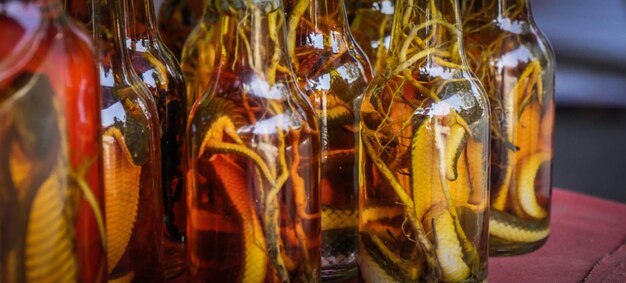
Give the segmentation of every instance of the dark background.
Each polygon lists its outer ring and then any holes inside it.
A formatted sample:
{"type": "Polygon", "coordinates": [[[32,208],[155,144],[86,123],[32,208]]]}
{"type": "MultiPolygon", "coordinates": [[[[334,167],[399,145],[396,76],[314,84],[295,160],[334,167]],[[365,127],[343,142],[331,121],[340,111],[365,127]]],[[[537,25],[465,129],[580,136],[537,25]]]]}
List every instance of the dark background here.
{"type": "Polygon", "coordinates": [[[618,201],[626,204],[626,1],[614,0],[595,1],[581,0],[531,0],[532,8],[537,23],[552,43],[557,60],[556,96],[557,106],[554,145],[554,186],[618,201]]]}

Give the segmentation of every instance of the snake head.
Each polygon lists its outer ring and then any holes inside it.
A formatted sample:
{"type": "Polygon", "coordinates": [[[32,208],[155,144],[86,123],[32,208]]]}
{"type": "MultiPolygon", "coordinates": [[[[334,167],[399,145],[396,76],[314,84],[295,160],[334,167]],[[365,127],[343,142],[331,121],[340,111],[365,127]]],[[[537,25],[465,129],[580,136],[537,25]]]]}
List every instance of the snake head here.
{"type": "Polygon", "coordinates": [[[488,116],[483,113],[489,113],[488,105],[480,102],[481,100],[474,94],[482,92],[481,88],[476,80],[472,79],[461,78],[449,81],[439,87],[439,96],[441,100],[439,102],[433,103],[434,115],[440,114],[446,119],[439,122],[447,126],[451,126],[455,124],[459,124],[465,128],[471,136],[476,138],[486,136],[483,131],[489,130],[481,126],[481,120],[488,116]]]}
{"type": "Polygon", "coordinates": [[[196,157],[200,151],[204,140],[208,138],[219,141],[223,141],[225,134],[231,138],[235,143],[240,143],[236,133],[236,127],[244,124],[246,120],[242,114],[238,111],[238,107],[232,101],[219,97],[207,97],[199,103],[195,110],[196,113],[192,115],[192,119],[189,124],[190,141],[191,151],[196,157]],[[206,133],[201,137],[195,137],[191,132],[206,133]]]}
{"type": "Polygon", "coordinates": [[[23,73],[14,80],[13,86],[8,89],[9,98],[0,109],[0,112],[8,111],[9,115],[0,114],[1,119],[13,119],[15,132],[17,134],[18,144],[27,156],[35,160],[51,160],[59,153],[60,146],[58,142],[61,134],[58,129],[59,122],[56,114],[53,88],[47,76],[28,73],[23,73]]]}
{"type": "Polygon", "coordinates": [[[103,129],[113,127],[118,129],[123,137],[133,160],[134,164],[139,166],[144,164],[149,158],[149,152],[150,148],[149,144],[152,139],[151,134],[152,130],[158,130],[149,128],[153,125],[149,122],[150,116],[146,105],[136,98],[137,89],[133,86],[127,86],[127,87],[112,89],[103,88],[103,96],[105,99],[102,112],[103,123],[111,123],[108,125],[103,125],[103,129]],[[115,97],[114,101],[110,102],[105,100],[108,97],[115,97]]]}

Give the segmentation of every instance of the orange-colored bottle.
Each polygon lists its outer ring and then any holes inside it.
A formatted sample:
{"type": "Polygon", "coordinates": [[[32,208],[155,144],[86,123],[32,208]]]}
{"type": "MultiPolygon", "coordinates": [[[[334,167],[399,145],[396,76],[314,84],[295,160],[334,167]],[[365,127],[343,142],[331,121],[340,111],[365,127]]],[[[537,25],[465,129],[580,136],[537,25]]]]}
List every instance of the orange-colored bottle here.
{"type": "Polygon", "coordinates": [[[156,104],[150,92],[134,72],[124,40],[125,21],[124,15],[127,11],[126,0],[90,0],[93,32],[99,58],[102,98],[103,153],[108,261],[109,280],[124,280],[124,282],[164,282],[163,257],[163,209],[161,183],[161,155],[159,139],[160,131],[156,104]]]}
{"type": "Polygon", "coordinates": [[[396,5],[391,44],[384,71],[378,73],[365,93],[360,111],[359,192],[359,275],[362,282],[481,282],[487,279],[488,237],[489,107],[485,93],[476,77],[470,70],[465,58],[458,0],[398,0],[396,5]]]}
{"type": "Polygon", "coordinates": [[[357,277],[358,204],[356,164],[357,133],[358,131],[356,117],[362,96],[372,75],[368,60],[350,33],[346,12],[343,0],[285,0],[288,19],[288,43],[295,72],[310,102],[315,108],[322,142],[320,147],[321,161],[322,251],[322,280],[346,280],[357,277]]]}
{"type": "Polygon", "coordinates": [[[150,91],[157,105],[161,135],[162,192],[165,216],[165,256],[164,261],[166,272],[166,277],[170,278],[182,273],[184,266],[184,233],[186,216],[184,188],[185,188],[184,164],[183,160],[186,123],[187,119],[185,85],[179,63],[162,41],[157,30],[153,4],[153,0],[133,0],[128,2],[127,24],[125,40],[130,55],[130,59],[135,71],[150,91]]]}
{"type": "Polygon", "coordinates": [[[554,53],[547,39],[535,23],[527,0],[505,0],[493,1],[482,0],[478,1],[466,1],[463,8],[464,20],[464,35],[468,58],[473,70],[481,80],[489,97],[493,117],[491,125],[491,174],[490,255],[506,255],[528,253],[541,247],[547,240],[550,233],[550,212],[552,177],[552,142],[554,122],[554,87],[555,65],[554,53]]]}
{"type": "Polygon", "coordinates": [[[89,39],[64,13],[60,1],[52,0],[7,0],[0,3],[0,65],[0,282],[37,282],[44,279],[56,282],[106,282],[106,263],[102,167],[100,140],[100,95],[97,69],[89,39]]]}
{"type": "Polygon", "coordinates": [[[188,129],[189,155],[189,167],[187,193],[188,216],[187,243],[187,272],[189,282],[318,282],[320,278],[320,251],[319,138],[314,111],[297,85],[287,54],[284,33],[285,18],[281,0],[258,1],[238,0],[218,1],[219,21],[219,53],[210,81],[214,82],[192,108],[188,129]]]}

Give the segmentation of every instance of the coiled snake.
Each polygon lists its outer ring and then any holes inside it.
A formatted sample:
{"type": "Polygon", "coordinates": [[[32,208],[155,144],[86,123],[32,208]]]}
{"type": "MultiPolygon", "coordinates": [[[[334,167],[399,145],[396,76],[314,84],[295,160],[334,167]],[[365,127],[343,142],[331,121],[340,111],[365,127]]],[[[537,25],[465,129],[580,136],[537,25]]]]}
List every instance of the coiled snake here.
{"type": "MultiPolygon", "coordinates": [[[[303,220],[319,218],[319,215],[311,215],[307,213],[306,195],[303,180],[298,171],[302,161],[299,155],[300,137],[299,130],[285,129],[281,121],[276,124],[275,135],[276,143],[275,148],[268,138],[261,135],[253,139],[260,141],[255,148],[250,147],[237,131],[249,123],[236,105],[230,100],[218,97],[206,98],[197,108],[191,127],[197,127],[203,138],[191,139],[192,155],[196,158],[205,159],[207,155],[215,171],[216,181],[222,185],[229,201],[233,206],[241,221],[243,254],[239,276],[240,282],[264,282],[267,276],[274,276],[281,282],[289,281],[291,272],[299,268],[310,269],[308,251],[307,236],[304,232],[302,225],[303,220]],[[296,214],[292,232],[283,231],[284,226],[279,223],[280,205],[279,196],[290,178],[293,190],[293,196],[296,214]],[[286,250],[284,233],[294,233],[296,243],[289,243],[292,247],[298,247],[303,258],[301,262],[294,261],[286,250]],[[249,168],[242,168],[242,163],[249,163],[255,176],[251,178],[249,168]],[[287,132],[293,140],[291,144],[287,144],[287,132]],[[267,274],[269,263],[273,267],[273,273],[267,274]],[[291,152],[290,164],[287,158],[287,147],[291,152]],[[248,180],[258,180],[254,185],[250,185],[248,180]]],[[[271,108],[275,111],[284,111],[275,103],[271,108]]],[[[309,276],[314,272],[309,270],[309,276]]],[[[300,279],[307,281],[315,279],[300,279]]]]}

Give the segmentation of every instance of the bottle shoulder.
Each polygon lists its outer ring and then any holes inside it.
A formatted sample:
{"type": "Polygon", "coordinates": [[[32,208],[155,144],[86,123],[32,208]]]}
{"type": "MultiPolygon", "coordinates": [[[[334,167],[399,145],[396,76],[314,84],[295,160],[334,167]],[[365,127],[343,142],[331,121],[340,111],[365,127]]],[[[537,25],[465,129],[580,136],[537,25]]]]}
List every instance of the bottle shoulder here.
{"type": "Polygon", "coordinates": [[[147,48],[138,50],[131,47],[129,49],[130,60],[136,73],[143,82],[147,85],[149,89],[157,95],[164,93],[174,95],[181,92],[184,87],[184,81],[180,67],[178,63],[168,51],[162,49],[157,45],[152,45],[147,48]]]}
{"type": "MultiPolygon", "coordinates": [[[[456,70],[443,74],[439,71],[432,71],[427,68],[418,75],[401,75],[391,76],[389,72],[378,74],[370,84],[365,92],[361,109],[361,115],[367,117],[374,113],[378,115],[385,113],[391,117],[398,115],[407,121],[419,117],[447,116],[456,113],[460,115],[468,125],[485,122],[489,115],[489,110],[487,96],[480,82],[470,71],[456,70]]],[[[385,120],[382,115],[379,119],[381,123],[385,120]]],[[[384,123],[393,123],[388,120],[384,123]]]]}
{"type": "Polygon", "coordinates": [[[113,128],[118,129],[127,141],[131,153],[135,155],[135,164],[141,164],[147,161],[151,156],[150,152],[155,151],[153,132],[157,130],[153,126],[158,118],[158,114],[155,107],[149,91],[146,87],[139,82],[128,78],[122,78],[117,80],[113,85],[101,85],[102,105],[101,117],[103,131],[113,128]]]}
{"type": "Polygon", "coordinates": [[[197,100],[190,112],[188,131],[192,155],[200,154],[203,142],[208,139],[218,140],[238,138],[242,139],[241,143],[248,143],[254,147],[266,143],[261,137],[277,137],[279,131],[286,133],[296,131],[301,133],[302,138],[310,137],[317,132],[317,123],[314,110],[289,75],[281,78],[277,78],[275,83],[271,85],[261,77],[249,73],[236,75],[213,73],[215,84],[207,89],[203,96],[197,100]]]}
{"type": "Polygon", "coordinates": [[[534,23],[532,21],[521,24],[517,24],[518,28],[510,28],[510,24],[505,27],[495,22],[477,32],[465,32],[465,44],[472,61],[472,56],[489,54],[494,62],[508,65],[517,64],[526,64],[531,61],[538,60],[544,65],[548,65],[553,64],[554,58],[554,53],[550,44],[546,37],[534,23]]]}

